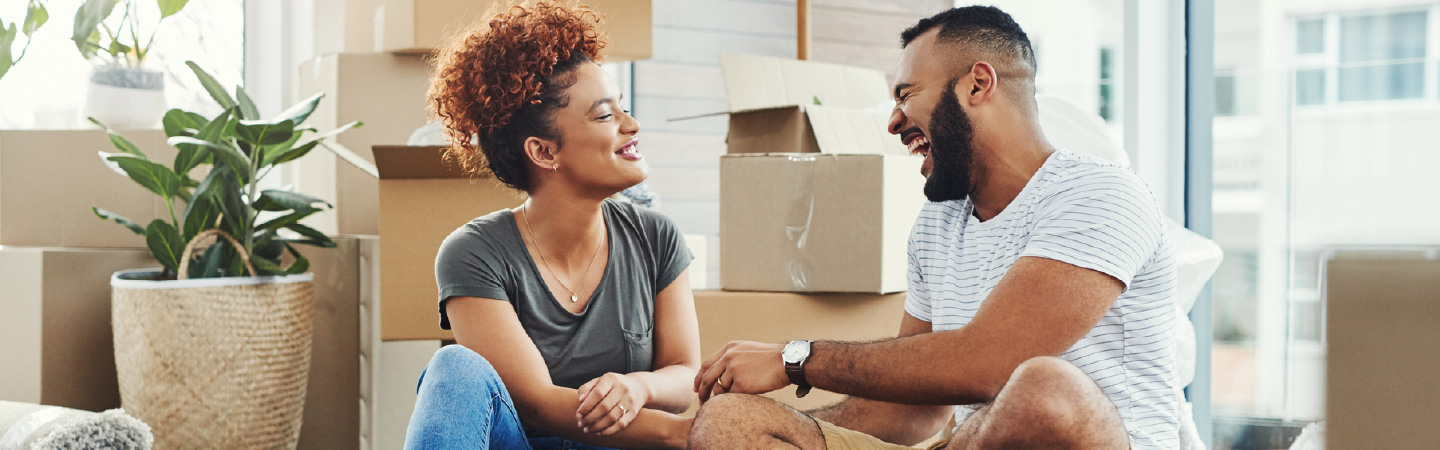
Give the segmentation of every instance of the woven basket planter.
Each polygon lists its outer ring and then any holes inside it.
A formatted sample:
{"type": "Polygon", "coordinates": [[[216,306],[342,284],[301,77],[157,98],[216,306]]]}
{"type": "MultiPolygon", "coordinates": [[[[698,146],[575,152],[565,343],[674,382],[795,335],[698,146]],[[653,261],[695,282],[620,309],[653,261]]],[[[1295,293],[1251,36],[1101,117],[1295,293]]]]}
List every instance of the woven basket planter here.
{"type": "Polygon", "coordinates": [[[156,449],[228,448],[295,448],[299,437],[311,355],[312,335],[312,274],[281,276],[152,281],[155,270],[120,271],[112,276],[112,321],[119,386],[124,410],[152,426],[156,449]]]}

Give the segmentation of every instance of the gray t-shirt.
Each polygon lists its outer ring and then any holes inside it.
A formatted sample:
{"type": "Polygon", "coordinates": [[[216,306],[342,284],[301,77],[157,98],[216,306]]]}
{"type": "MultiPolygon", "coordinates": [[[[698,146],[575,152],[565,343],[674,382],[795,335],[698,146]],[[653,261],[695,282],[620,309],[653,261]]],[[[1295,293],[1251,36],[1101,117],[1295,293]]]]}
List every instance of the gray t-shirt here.
{"type": "Polygon", "coordinates": [[[514,213],[507,209],[484,215],[455,230],[441,245],[436,261],[441,329],[451,329],[444,302],[453,297],[480,297],[511,302],[521,324],[542,355],[555,385],[576,388],[608,372],[624,373],[653,370],[654,298],[686,269],[693,258],[680,233],[667,217],[642,207],[607,200],[601,205],[609,239],[609,259],[600,281],[584,311],[577,315],[563,308],[548,289],[522,239],[514,213]]]}

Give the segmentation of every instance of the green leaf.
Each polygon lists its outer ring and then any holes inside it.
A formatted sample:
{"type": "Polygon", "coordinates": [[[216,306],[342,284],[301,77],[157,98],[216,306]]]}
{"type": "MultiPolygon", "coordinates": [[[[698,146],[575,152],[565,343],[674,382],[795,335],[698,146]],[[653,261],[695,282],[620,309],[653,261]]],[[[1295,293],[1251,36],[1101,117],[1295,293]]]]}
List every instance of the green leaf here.
{"type": "Polygon", "coordinates": [[[144,153],[134,144],[126,138],[99,121],[93,117],[88,117],[89,121],[101,127],[107,134],[112,144],[118,149],[129,154],[148,159],[144,153]]]}
{"type": "Polygon", "coordinates": [[[154,257],[166,268],[172,270],[177,270],[185,244],[182,240],[178,230],[171,224],[160,219],[154,219],[146,229],[146,237],[147,245],[154,257]]]}
{"type": "Polygon", "coordinates": [[[187,4],[188,0],[157,0],[161,14],[161,20],[177,13],[187,4]]]}
{"type": "Polygon", "coordinates": [[[240,112],[240,118],[247,120],[258,120],[260,116],[258,109],[246,92],[240,86],[236,86],[235,91],[236,97],[240,112]]]}
{"type": "Polygon", "coordinates": [[[215,278],[220,276],[220,268],[224,255],[231,252],[226,252],[230,244],[222,239],[208,247],[205,252],[194,261],[190,267],[190,278],[215,278]]]}
{"type": "Polygon", "coordinates": [[[286,142],[294,135],[294,123],[288,120],[273,124],[259,121],[241,120],[235,130],[236,136],[242,140],[258,146],[274,145],[286,142]]]}
{"type": "Polygon", "coordinates": [[[285,244],[283,241],[275,240],[275,233],[272,230],[264,235],[253,245],[252,255],[274,260],[279,260],[283,254],[285,244]]]}
{"type": "Polygon", "coordinates": [[[149,190],[168,199],[175,196],[181,185],[180,176],[166,166],[138,157],[126,155],[116,155],[108,158],[118,164],[130,178],[149,190]]]}
{"type": "Polygon", "coordinates": [[[265,146],[261,147],[262,157],[260,167],[264,168],[275,164],[275,160],[289,152],[296,150],[295,144],[302,137],[303,133],[295,130],[287,141],[277,144],[265,146]]]}
{"type": "Polygon", "coordinates": [[[48,12],[42,3],[37,0],[31,0],[27,9],[27,12],[22,29],[24,34],[28,37],[33,36],[33,33],[46,23],[49,17],[48,12]]]}
{"type": "Polygon", "coordinates": [[[84,4],[77,10],[72,31],[72,39],[82,54],[88,59],[98,47],[99,35],[99,26],[112,12],[119,0],[86,0],[84,4]]]}
{"type": "Polygon", "coordinates": [[[325,235],[324,233],[302,224],[298,223],[286,224],[285,228],[296,232],[316,242],[311,244],[327,248],[332,248],[337,246],[332,239],[325,235]]]}
{"type": "MultiPolygon", "coordinates": [[[[240,183],[248,183],[251,176],[248,158],[237,150],[225,145],[189,137],[177,136],[166,140],[173,146],[188,145],[211,150],[222,163],[230,168],[238,175],[240,183]]],[[[205,156],[197,153],[192,155],[192,162],[198,161],[205,156]]]]}
{"type": "Polygon", "coordinates": [[[268,161],[264,162],[266,166],[288,162],[297,159],[306,155],[320,143],[316,141],[310,141],[303,145],[279,152],[269,153],[268,151],[265,155],[268,161]]]}
{"type": "Polygon", "coordinates": [[[202,85],[214,100],[223,108],[227,110],[236,107],[236,103],[219,83],[210,75],[202,69],[193,61],[186,61],[186,65],[190,67],[200,81],[202,85]]]}
{"type": "Polygon", "coordinates": [[[330,203],[320,199],[289,191],[279,190],[265,190],[252,206],[257,209],[267,211],[306,210],[315,209],[313,205],[320,204],[333,207],[330,203]]]}
{"type": "Polygon", "coordinates": [[[285,226],[296,222],[321,211],[317,209],[308,209],[306,210],[301,210],[272,219],[256,226],[256,230],[273,230],[285,227],[285,226]]]}
{"type": "Polygon", "coordinates": [[[317,142],[335,136],[352,128],[361,127],[363,126],[363,122],[359,121],[356,121],[346,124],[328,132],[318,135],[309,142],[317,142]]]}
{"type": "Polygon", "coordinates": [[[206,125],[208,121],[202,116],[198,114],[178,109],[170,109],[164,116],[162,120],[162,124],[167,136],[167,137],[180,136],[193,136],[200,129],[206,125]]]}
{"type": "Polygon", "coordinates": [[[13,42],[17,34],[15,23],[11,23],[8,28],[0,21],[0,78],[2,78],[14,64],[11,49],[13,42]]]}
{"type": "Polygon", "coordinates": [[[118,41],[112,41],[107,51],[112,55],[118,55],[130,53],[131,47],[127,46],[123,44],[118,41]]]}
{"type": "Polygon", "coordinates": [[[281,267],[278,262],[261,256],[253,255],[250,261],[257,271],[261,273],[256,275],[283,275],[287,273],[285,269],[281,267]]]}
{"type": "Polygon", "coordinates": [[[303,256],[292,246],[287,242],[285,246],[289,253],[294,257],[294,261],[290,267],[285,270],[289,274],[302,274],[309,270],[309,261],[303,256]]]}
{"type": "Polygon", "coordinates": [[[98,151],[97,153],[106,167],[121,176],[129,176],[124,170],[120,168],[119,164],[109,159],[112,157],[123,156],[130,156],[122,153],[110,153],[102,151],[98,151]]]}
{"type": "Polygon", "coordinates": [[[215,204],[214,196],[208,195],[202,195],[196,194],[195,200],[187,204],[182,223],[182,235],[187,243],[201,232],[215,227],[220,215],[220,210],[215,204]]]}
{"type": "Polygon", "coordinates": [[[278,123],[286,120],[290,120],[297,124],[303,123],[316,109],[319,103],[324,96],[324,93],[317,93],[289,108],[270,120],[271,123],[278,123]]]}
{"type": "MultiPolygon", "coordinates": [[[[173,126],[178,127],[195,125],[197,120],[202,124],[195,126],[197,130],[193,138],[197,140],[212,143],[221,141],[229,122],[230,114],[228,110],[222,113],[213,120],[205,122],[203,117],[177,110],[172,110],[166,114],[167,136],[174,138],[187,136],[169,133],[168,127],[172,127],[171,113],[175,113],[173,120],[173,126]]],[[[170,142],[166,141],[171,145],[176,147],[178,151],[174,164],[176,172],[182,174],[187,173],[192,169],[207,160],[210,155],[209,147],[203,144],[170,142]]]]}
{"type": "Polygon", "coordinates": [[[96,207],[92,207],[92,210],[100,219],[111,220],[128,228],[138,235],[145,236],[147,230],[129,219],[109,211],[96,207]]]}

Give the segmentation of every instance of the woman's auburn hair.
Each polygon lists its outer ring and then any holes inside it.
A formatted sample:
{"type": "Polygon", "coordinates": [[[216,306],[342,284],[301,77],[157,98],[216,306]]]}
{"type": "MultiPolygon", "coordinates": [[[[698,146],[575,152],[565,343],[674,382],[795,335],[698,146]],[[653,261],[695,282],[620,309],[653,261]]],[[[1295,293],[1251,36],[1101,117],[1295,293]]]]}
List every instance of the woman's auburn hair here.
{"type": "Polygon", "coordinates": [[[458,163],[463,172],[472,176],[482,176],[488,172],[504,183],[521,190],[528,190],[529,183],[522,143],[527,136],[518,136],[518,131],[553,135],[550,115],[567,101],[560,93],[575,81],[562,79],[576,68],[579,61],[602,62],[601,50],[608,39],[599,29],[602,18],[592,10],[574,0],[540,0],[514,5],[497,14],[492,9],[490,20],[478,23],[466,32],[452,39],[436,56],[436,71],[428,91],[432,115],[441,120],[450,143],[443,156],[448,163],[458,163]]]}

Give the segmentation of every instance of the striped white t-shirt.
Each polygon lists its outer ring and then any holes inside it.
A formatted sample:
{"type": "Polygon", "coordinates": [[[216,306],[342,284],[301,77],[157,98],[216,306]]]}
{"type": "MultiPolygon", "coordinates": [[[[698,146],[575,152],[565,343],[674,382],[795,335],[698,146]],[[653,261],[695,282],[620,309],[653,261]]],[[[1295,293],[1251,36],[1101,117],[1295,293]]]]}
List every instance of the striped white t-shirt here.
{"type": "MultiPolygon", "coordinates": [[[[934,332],[964,327],[1019,257],[1042,257],[1105,273],[1124,283],[1125,289],[1100,322],[1084,337],[1060,356],[1089,374],[1117,407],[1134,449],[1173,448],[1179,446],[1173,324],[1177,282],[1175,257],[1159,210],[1145,183],[1133,172],[1090,155],[1062,150],[1054,152],[1018,195],[1000,214],[982,223],[972,215],[972,204],[967,200],[926,203],[912,231],[909,242],[907,313],[932,324],[934,332]]],[[[955,410],[958,424],[975,410],[962,405],[955,410]]]]}

